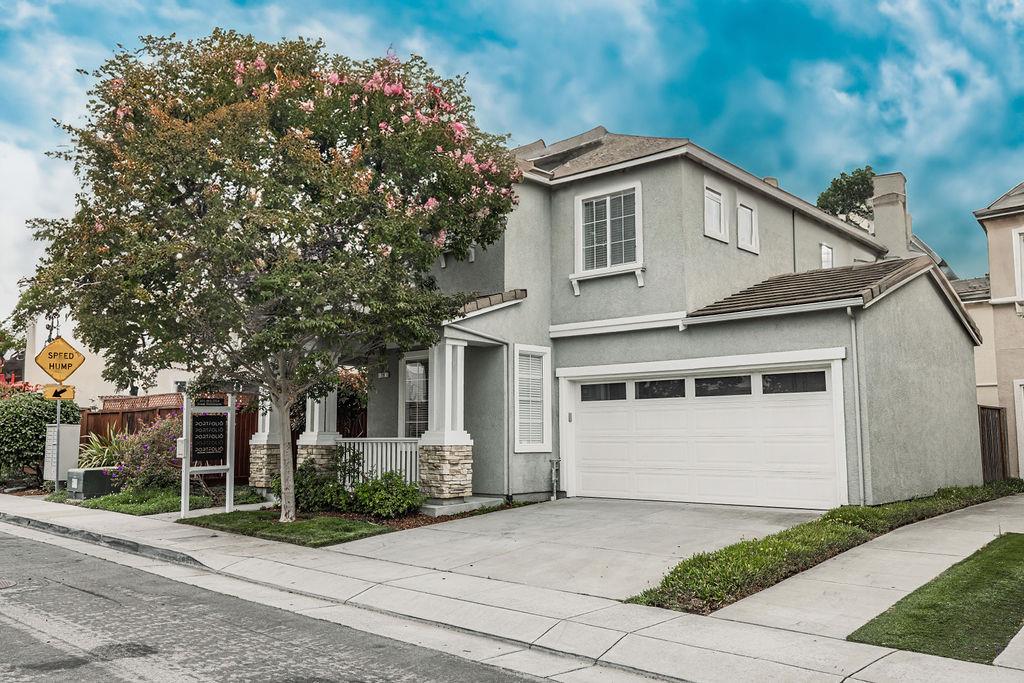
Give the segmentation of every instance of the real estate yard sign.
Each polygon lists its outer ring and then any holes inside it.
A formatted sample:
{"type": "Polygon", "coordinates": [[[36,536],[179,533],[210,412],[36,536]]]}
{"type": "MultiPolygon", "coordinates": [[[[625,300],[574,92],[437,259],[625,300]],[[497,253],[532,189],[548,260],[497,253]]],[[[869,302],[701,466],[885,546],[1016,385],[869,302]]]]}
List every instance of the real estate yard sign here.
{"type": "Polygon", "coordinates": [[[56,429],[54,457],[55,461],[54,490],[58,491],[60,487],[60,445],[61,401],[74,399],[75,395],[74,387],[62,384],[85,362],[85,357],[60,336],[45,346],[35,358],[36,363],[53,379],[59,383],[55,385],[45,385],[43,394],[44,398],[56,401],[57,405],[56,429]]]}
{"type": "Polygon", "coordinates": [[[225,473],[225,512],[233,511],[234,487],[235,424],[236,394],[228,393],[227,400],[220,398],[191,397],[186,392],[183,396],[183,423],[185,447],[181,470],[181,518],[186,518],[189,508],[190,486],[191,476],[196,474],[225,473]]]}

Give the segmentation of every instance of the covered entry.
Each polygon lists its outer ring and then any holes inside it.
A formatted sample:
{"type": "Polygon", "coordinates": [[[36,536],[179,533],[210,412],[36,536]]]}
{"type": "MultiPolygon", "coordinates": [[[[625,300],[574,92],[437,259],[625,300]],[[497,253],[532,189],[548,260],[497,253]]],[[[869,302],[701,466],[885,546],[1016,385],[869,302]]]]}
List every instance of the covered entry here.
{"type": "Polygon", "coordinates": [[[840,364],[838,360],[801,364],[725,368],[687,369],[694,361],[678,362],[680,369],[622,375],[609,366],[591,377],[575,377],[561,382],[567,454],[562,483],[569,495],[821,509],[846,502],[845,445],[840,364]]]}

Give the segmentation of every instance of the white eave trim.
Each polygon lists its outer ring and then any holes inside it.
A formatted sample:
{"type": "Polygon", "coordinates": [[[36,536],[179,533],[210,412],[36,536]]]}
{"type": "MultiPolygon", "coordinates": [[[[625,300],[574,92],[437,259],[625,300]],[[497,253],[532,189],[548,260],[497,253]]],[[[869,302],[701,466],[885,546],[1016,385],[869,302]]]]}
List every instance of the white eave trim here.
{"type": "Polygon", "coordinates": [[[864,302],[861,296],[843,299],[786,306],[750,310],[695,317],[687,317],[680,321],[679,331],[685,330],[689,326],[749,319],[820,311],[846,308],[852,306],[862,306],[864,302]]]}
{"type": "Polygon", "coordinates": [[[710,357],[691,359],[629,363],[589,366],[563,367],[556,369],[555,375],[562,379],[574,379],[602,377],[636,376],[698,371],[735,369],[768,366],[779,366],[795,364],[805,364],[837,360],[846,358],[846,347],[834,347],[794,351],[710,357]]]}
{"type": "Polygon", "coordinates": [[[677,327],[686,315],[686,311],[664,313],[559,324],[549,326],[549,337],[558,338],[662,328],[677,327]]]}
{"type": "Polygon", "coordinates": [[[446,321],[441,325],[448,325],[461,322],[465,320],[489,313],[517,304],[521,303],[526,299],[517,299],[490,306],[467,313],[461,317],[446,321]]]}

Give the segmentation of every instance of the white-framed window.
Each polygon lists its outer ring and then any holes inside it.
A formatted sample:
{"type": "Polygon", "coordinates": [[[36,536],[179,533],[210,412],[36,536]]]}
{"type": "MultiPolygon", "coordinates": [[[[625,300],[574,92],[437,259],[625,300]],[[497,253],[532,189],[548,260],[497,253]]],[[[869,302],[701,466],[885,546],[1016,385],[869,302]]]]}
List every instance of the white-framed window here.
{"type": "Polygon", "coordinates": [[[820,246],[820,252],[821,268],[826,269],[833,268],[834,264],[833,248],[827,244],[821,243],[820,246]]]}
{"type": "Polygon", "coordinates": [[[706,177],[704,187],[704,235],[728,243],[728,222],[725,207],[725,198],[724,187],[719,184],[711,178],[706,177]]]}
{"type": "Polygon", "coordinates": [[[429,399],[429,364],[427,351],[406,353],[400,360],[399,371],[399,418],[398,433],[400,437],[411,438],[419,438],[428,429],[429,399]]]}
{"type": "Polygon", "coordinates": [[[550,452],[552,448],[552,418],[551,414],[552,388],[551,351],[550,347],[515,344],[514,352],[515,452],[550,452]]]}
{"type": "Polygon", "coordinates": [[[737,200],[737,244],[739,248],[755,254],[759,253],[759,242],[758,215],[756,203],[749,197],[741,194],[737,200]]]}
{"type": "Polygon", "coordinates": [[[634,186],[622,190],[588,198],[582,200],[582,257],[581,261],[582,271],[602,270],[637,263],[639,259],[638,189],[634,186]]]}

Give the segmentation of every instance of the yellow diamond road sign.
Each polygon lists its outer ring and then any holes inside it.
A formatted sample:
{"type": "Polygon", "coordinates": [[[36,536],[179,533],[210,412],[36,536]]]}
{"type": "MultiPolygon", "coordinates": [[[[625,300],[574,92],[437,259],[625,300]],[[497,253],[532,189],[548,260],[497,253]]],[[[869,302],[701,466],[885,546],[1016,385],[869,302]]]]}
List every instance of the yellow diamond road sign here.
{"type": "Polygon", "coordinates": [[[35,358],[37,364],[52,378],[58,382],[63,382],[81,366],[86,358],[61,337],[58,337],[44,348],[35,358]]]}
{"type": "Polygon", "coordinates": [[[70,385],[58,384],[48,384],[43,387],[43,395],[45,399],[52,400],[73,400],[75,397],[75,387],[70,385]]]}

